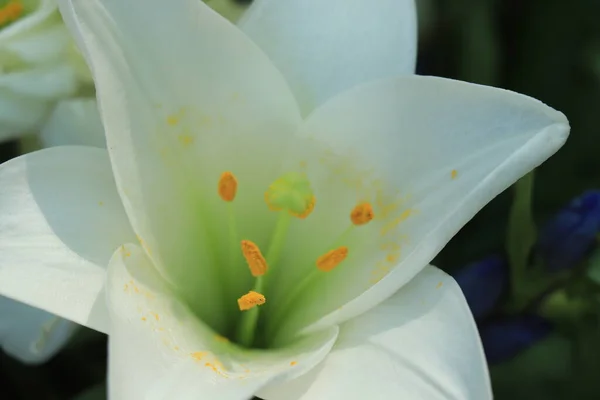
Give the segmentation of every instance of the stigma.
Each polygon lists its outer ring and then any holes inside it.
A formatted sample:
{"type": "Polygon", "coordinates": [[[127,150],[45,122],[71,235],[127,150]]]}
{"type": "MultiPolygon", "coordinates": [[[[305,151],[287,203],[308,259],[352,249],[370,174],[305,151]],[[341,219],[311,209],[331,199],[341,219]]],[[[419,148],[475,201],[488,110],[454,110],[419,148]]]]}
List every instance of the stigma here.
{"type": "Polygon", "coordinates": [[[358,226],[368,224],[374,217],[374,212],[372,207],[370,203],[366,202],[357,205],[352,211],[350,217],[353,224],[358,226]]]}
{"type": "Polygon", "coordinates": [[[16,20],[22,15],[24,10],[23,6],[20,1],[14,0],[15,1],[10,1],[4,6],[0,8],[0,27],[16,20]]]}
{"type": "Polygon", "coordinates": [[[227,171],[222,173],[218,183],[218,193],[222,200],[228,202],[232,202],[235,198],[237,192],[237,188],[238,184],[236,178],[231,172],[227,171]]]}
{"type": "Polygon", "coordinates": [[[339,247],[339,248],[332,250],[321,256],[317,259],[316,264],[317,268],[322,271],[327,272],[332,270],[338,266],[341,262],[345,260],[348,254],[348,247],[344,246],[339,247]]]}
{"type": "Polygon", "coordinates": [[[286,210],[289,214],[298,218],[303,219],[309,216],[315,208],[316,198],[313,193],[310,183],[305,173],[290,172],[283,175],[276,180],[270,185],[265,193],[265,201],[270,210],[277,211],[286,210]]]}
{"type": "Polygon", "coordinates": [[[266,300],[265,296],[260,293],[254,291],[250,291],[250,292],[242,296],[238,300],[238,306],[241,311],[246,311],[251,309],[257,306],[265,304],[266,300]]]}
{"type": "Polygon", "coordinates": [[[249,240],[241,240],[241,246],[243,255],[249,267],[251,273],[254,277],[258,277],[263,275],[267,272],[268,268],[267,263],[258,246],[253,242],[249,240]]]}

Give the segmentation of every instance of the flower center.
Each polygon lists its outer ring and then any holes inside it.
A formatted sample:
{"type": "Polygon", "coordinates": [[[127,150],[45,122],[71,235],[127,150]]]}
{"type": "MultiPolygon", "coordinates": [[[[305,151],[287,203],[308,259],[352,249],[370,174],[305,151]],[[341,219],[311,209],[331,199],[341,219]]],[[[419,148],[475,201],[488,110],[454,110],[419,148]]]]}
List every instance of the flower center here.
{"type": "MultiPolygon", "coordinates": [[[[310,216],[316,205],[316,198],[306,174],[294,172],[287,173],[276,179],[267,189],[264,196],[267,207],[271,210],[280,213],[265,257],[257,244],[248,238],[238,239],[232,203],[237,195],[237,178],[229,171],[223,173],[219,179],[217,191],[219,196],[223,201],[228,202],[230,251],[239,252],[240,247],[250,273],[254,278],[254,284],[250,291],[237,299],[239,309],[242,313],[236,329],[236,341],[243,346],[252,347],[256,345],[255,340],[261,305],[265,304],[268,299],[269,284],[268,280],[276,268],[285,242],[287,232],[294,217],[301,220],[310,216]]],[[[349,214],[351,225],[338,239],[331,243],[328,250],[314,261],[314,266],[283,299],[270,319],[277,322],[287,312],[292,305],[300,301],[307,288],[322,276],[338,267],[348,257],[349,249],[346,244],[348,234],[354,227],[368,224],[375,216],[371,203],[363,202],[354,207],[349,214]]],[[[234,252],[230,256],[231,263],[235,264],[236,256],[234,252]]],[[[277,329],[267,323],[266,331],[277,329]]]]}
{"type": "Polygon", "coordinates": [[[4,27],[20,18],[24,12],[24,8],[20,0],[14,0],[4,1],[0,0],[0,28],[4,27]]]}

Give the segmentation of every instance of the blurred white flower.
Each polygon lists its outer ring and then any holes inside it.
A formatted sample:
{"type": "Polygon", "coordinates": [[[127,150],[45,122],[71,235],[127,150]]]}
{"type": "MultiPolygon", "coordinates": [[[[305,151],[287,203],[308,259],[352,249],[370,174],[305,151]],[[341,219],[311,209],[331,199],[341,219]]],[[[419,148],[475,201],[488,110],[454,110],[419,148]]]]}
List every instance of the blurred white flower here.
{"type": "Polygon", "coordinates": [[[91,83],[91,77],[83,59],[78,52],[59,14],[55,0],[0,0],[0,141],[37,132],[45,117],[49,114],[57,100],[76,95],[82,84],[91,83]]]}

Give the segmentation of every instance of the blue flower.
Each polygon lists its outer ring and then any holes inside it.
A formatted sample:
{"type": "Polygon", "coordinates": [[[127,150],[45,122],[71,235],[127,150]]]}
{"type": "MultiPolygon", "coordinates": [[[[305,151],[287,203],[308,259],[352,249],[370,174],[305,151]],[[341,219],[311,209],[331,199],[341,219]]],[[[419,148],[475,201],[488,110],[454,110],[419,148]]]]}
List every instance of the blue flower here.
{"type": "Polygon", "coordinates": [[[530,347],[547,336],[552,330],[552,326],[548,321],[541,317],[534,315],[521,315],[513,317],[491,321],[479,327],[479,331],[487,359],[489,364],[496,364],[507,360],[530,347]]]}
{"type": "Polygon", "coordinates": [[[497,255],[493,255],[468,265],[454,274],[454,278],[462,289],[468,304],[476,320],[488,314],[495,307],[504,291],[507,284],[508,276],[507,266],[503,258],[497,255]]]}
{"type": "Polygon", "coordinates": [[[551,220],[547,222],[539,232],[539,237],[536,246],[536,254],[541,259],[548,271],[554,272],[575,266],[580,263],[594,246],[597,236],[600,232],[600,190],[588,191],[574,199],[564,208],[557,213],[551,220]]]}

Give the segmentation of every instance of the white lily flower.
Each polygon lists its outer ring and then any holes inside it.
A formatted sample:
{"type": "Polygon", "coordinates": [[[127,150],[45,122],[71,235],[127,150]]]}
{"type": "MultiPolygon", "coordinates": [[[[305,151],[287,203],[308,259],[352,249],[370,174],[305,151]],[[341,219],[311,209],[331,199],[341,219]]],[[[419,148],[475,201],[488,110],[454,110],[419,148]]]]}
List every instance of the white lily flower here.
{"type": "Polygon", "coordinates": [[[57,9],[56,0],[1,0],[0,5],[0,142],[20,135],[34,133],[50,111],[57,100],[70,96],[76,93],[81,83],[91,83],[91,76],[75,47],[57,9]]]}
{"type": "Polygon", "coordinates": [[[257,1],[238,29],[197,0],[63,0],[59,4],[94,73],[108,150],[80,147],[58,147],[22,156],[0,166],[0,293],[109,334],[109,391],[112,399],[246,399],[256,393],[266,399],[345,399],[372,398],[481,399],[492,398],[486,367],[475,325],[459,288],[449,276],[427,264],[445,244],[485,203],[555,152],[565,141],[569,128],[565,116],[535,100],[512,92],[438,78],[394,75],[412,72],[414,57],[407,62],[404,53],[381,64],[361,54],[390,55],[406,38],[401,18],[414,27],[414,5],[409,1],[379,0],[380,8],[365,0],[257,1]],[[288,32],[269,36],[267,27],[279,19],[288,32]]]}

